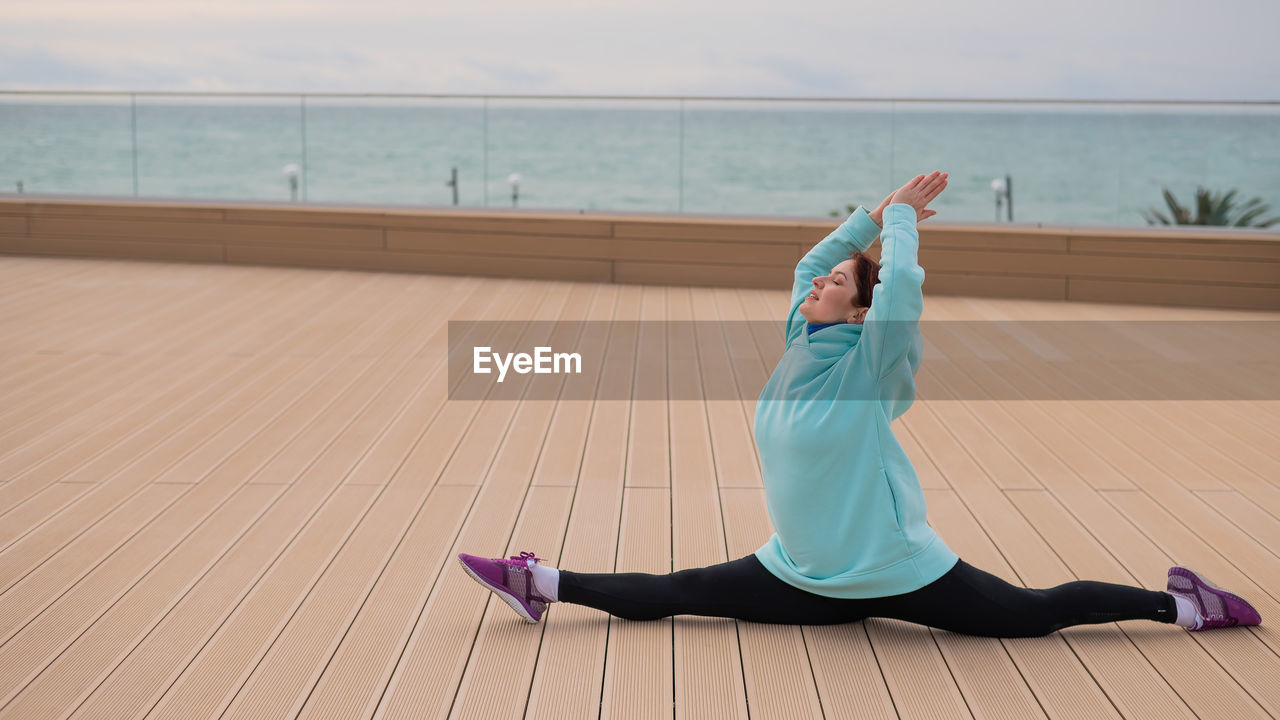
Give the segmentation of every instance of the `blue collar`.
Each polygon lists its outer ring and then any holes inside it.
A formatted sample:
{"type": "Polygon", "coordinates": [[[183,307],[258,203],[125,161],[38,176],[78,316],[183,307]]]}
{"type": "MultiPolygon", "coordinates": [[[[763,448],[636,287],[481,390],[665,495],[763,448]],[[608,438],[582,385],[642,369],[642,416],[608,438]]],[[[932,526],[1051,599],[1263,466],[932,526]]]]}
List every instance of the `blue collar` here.
{"type": "Polygon", "coordinates": [[[818,330],[836,325],[846,324],[846,323],[838,323],[814,324],[812,323],[808,324],[807,329],[810,334],[818,330]]]}

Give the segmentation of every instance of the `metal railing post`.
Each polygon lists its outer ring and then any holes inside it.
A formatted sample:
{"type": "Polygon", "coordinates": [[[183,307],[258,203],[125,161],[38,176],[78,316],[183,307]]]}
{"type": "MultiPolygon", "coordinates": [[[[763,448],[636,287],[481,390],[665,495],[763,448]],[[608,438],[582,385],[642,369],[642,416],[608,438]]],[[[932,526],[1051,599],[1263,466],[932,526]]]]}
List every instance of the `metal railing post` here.
{"type": "Polygon", "coordinates": [[[306,116],[306,95],[300,95],[301,152],[301,179],[302,201],[307,203],[308,172],[307,151],[306,116]]]}
{"type": "Polygon", "coordinates": [[[134,197],[138,197],[139,193],[138,168],[137,126],[136,119],[136,94],[131,94],[131,116],[132,138],[132,173],[133,193],[134,197]]]}
{"type": "Polygon", "coordinates": [[[678,212],[684,212],[684,207],[683,203],[684,195],[684,152],[685,130],[685,101],[682,97],[679,101],[679,126],[678,193],[678,212]]]}
{"type": "Polygon", "coordinates": [[[489,101],[487,96],[483,99],[482,132],[483,176],[482,183],[484,190],[483,194],[485,207],[489,206],[488,187],[488,107],[489,101]]]}

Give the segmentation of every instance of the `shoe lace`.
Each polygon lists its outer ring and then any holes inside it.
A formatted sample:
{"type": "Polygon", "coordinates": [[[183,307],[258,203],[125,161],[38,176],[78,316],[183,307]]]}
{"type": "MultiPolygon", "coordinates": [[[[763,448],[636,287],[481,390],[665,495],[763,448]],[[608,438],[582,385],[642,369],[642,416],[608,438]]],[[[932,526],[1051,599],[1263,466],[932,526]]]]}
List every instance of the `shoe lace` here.
{"type": "Polygon", "coordinates": [[[534,553],[522,551],[518,556],[510,556],[510,560],[513,564],[517,564],[521,566],[526,566],[529,559],[535,562],[540,562],[544,560],[542,558],[536,557],[534,553]]]}
{"type": "Polygon", "coordinates": [[[1225,623],[1225,626],[1230,627],[1238,624],[1238,619],[1234,617],[1229,617],[1223,614],[1211,614],[1204,617],[1205,623],[1225,623]]]}

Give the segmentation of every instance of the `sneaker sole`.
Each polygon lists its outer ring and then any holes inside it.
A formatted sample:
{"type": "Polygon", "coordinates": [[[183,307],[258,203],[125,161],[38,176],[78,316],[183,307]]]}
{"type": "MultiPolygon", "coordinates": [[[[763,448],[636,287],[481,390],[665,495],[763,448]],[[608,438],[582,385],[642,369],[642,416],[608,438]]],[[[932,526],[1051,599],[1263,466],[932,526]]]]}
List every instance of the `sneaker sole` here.
{"type": "Polygon", "coordinates": [[[466,563],[459,559],[459,563],[466,573],[484,587],[489,589],[507,604],[528,623],[532,624],[536,624],[540,621],[532,617],[524,607],[522,602],[514,596],[507,592],[492,585],[475,573],[466,563]]]}

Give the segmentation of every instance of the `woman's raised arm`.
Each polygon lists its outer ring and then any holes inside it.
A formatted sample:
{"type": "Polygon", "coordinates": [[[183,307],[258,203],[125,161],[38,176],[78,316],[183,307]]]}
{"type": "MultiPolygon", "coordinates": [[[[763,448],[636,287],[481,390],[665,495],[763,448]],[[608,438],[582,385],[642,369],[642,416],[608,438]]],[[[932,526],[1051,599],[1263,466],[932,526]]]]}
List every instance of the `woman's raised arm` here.
{"type": "Polygon", "coordinates": [[[947,175],[936,171],[928,176],[918,176],[897,191],[886,209],[882,243],[880,281],[873,290],[871,306],[866,316],[861,341],[877,381],[881,386],[881,399],[891,420],[902,414],[915,399],[914,375],[919,366],[922,343],[919,331],[919,322],[923,309],[922,287],[925,275],[917,260],[919,240],[916,224],[925,215],[925,206],[940,194],[947,184],[947,175]]]}
{"type": "Polygon", "coordinates": [[[829,273],[834,266],[848,259],[853,252],[867,250],[881,231],[880,225],[873,219],[866,209],[860,206],[836,229],[806,253],[796,266],[790,308],[788,314],[784,349],[803,333],[807,322],[798,309],[810,292],[814,278],[829,273]]]}

